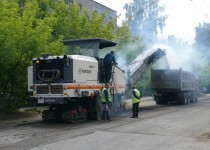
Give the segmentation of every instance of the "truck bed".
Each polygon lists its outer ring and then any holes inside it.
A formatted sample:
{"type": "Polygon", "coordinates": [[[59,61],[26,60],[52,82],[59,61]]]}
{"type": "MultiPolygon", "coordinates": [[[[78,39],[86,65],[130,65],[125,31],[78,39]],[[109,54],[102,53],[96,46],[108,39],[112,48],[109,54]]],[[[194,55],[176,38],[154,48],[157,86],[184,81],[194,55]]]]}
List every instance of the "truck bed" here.
{"type": "Polygon", "coordinates": [[[175,90],[178,91],[191,91],[195,90],[195,81],[196,79],[194,74],[190,72],[185,71],[181,69],[169,69],[153,70],[152,68],[151,75],[151,89],[162,91],[160,90],[169,91],[175,90]]]}

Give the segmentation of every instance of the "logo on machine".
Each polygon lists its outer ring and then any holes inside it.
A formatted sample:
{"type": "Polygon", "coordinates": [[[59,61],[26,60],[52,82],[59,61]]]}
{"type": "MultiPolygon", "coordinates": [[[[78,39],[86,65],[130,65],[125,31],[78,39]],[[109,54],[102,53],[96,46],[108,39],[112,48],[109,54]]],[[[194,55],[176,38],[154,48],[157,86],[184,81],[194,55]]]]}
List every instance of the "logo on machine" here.
{"type": "Polygon", "coordinates": [[[82,70],[82,74],[83,73],[91,74],[91,70],[82,70]]]}
{"type": "Polygon", "coordinates": [[[80,68],[78,68],[78,74],[82,74],[83,73],[87,74],[91,74],[91,70],[84,69],[84,70],[80,68]]]}

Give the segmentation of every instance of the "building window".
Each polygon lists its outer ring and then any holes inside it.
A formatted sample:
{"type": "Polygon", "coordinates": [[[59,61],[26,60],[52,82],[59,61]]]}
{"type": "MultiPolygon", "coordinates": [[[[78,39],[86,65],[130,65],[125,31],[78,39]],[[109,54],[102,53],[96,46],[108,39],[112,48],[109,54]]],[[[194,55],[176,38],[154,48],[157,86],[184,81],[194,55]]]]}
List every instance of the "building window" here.
{"type": "Polygon", "coordinates": [[[80,11],[81,13],[83,5],[81,4],[79,4],[80,11]]]}
{"type": "Polygon", "coordinates": [[[66,4],[73,3],[73,0],[64,0],[64,1],[66,4]]]}

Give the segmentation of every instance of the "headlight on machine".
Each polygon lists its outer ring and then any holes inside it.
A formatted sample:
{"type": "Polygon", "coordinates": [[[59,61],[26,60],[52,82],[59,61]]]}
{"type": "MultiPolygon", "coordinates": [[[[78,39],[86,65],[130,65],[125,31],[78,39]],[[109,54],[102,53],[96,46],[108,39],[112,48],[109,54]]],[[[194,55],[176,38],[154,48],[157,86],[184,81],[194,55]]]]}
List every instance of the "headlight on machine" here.
{"type": "Polygon", "coordinates": [[[68,93],[63,93],[64,96],[68,96],[68,93]]]}

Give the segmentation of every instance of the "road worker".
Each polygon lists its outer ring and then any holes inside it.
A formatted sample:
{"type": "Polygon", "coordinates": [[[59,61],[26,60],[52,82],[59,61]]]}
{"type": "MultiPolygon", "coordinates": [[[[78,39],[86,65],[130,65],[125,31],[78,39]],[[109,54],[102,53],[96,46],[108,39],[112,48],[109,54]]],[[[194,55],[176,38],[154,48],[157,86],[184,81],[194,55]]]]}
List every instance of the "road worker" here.
{"type": "Polygon", "coordinates": [[[106,83],[110,83],[109,82],[111,78],[112,66],[112,64],[118,65],[117,64],[115,60],[115,58],[114,51],[109,52],[111,53],[106,54],[105,58],[104,56],[104,60],[105,74],[105,79],[106,83]]]}
{"type": "Polygon", "coordinates": [[[103,89],[102,88],[101,95],[102,111],[102,118],[101,118],[104,122],[105,120],[105,119],[109,121],[111,120],[110,117],[110,109],[111,105],[110,105],[112,101],[111,95],[110,93],[109,86],[107,83],[103,89]]]}
{"type": "Polygon", "coordinates": [[[139,106],[140,101],[141,97],[141,95],[139,91],[139,90],[136,89],[136,87],[133,87],[132,94],[132,105],[133,113],[132,117],[129,118],[138,118],[139,106]]]}

